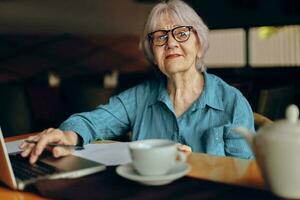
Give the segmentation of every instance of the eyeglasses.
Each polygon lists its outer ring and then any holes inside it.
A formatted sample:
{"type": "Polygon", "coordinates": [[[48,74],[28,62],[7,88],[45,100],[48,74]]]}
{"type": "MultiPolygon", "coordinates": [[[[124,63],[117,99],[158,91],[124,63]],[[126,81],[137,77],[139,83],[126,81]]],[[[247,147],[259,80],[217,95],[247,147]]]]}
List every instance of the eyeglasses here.
{"type": "Polygon", "coordinates": [[[168,34],[170,31],[174,39],[178,42],[184,42],[188,40],[190,36],[190,33],[193,28],[192,26],[179,26],[169,30],[159,30],[152,32],[148,34],[148,39],[153,45],[157,46],[161,46],[165,45],[169,38],[168,34]]]}

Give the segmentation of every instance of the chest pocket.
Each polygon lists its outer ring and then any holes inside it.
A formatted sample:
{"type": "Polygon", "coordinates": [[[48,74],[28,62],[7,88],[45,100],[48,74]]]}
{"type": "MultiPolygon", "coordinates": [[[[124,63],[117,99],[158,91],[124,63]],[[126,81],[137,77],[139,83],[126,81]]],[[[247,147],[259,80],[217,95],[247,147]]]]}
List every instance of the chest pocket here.
{"type": "Polygon", "coordinates": [[[225,155],[224,146],[224,141],[223,136],[226,129],[223,125],[218,127],[208,128],[208,129],[201,131],[195,132],[194,138],[196,138],[194,140],[190,141],[193,145],[192,146],[193,151],[198,152],[208,153],[209,154],[222,156],[225,155]]]}

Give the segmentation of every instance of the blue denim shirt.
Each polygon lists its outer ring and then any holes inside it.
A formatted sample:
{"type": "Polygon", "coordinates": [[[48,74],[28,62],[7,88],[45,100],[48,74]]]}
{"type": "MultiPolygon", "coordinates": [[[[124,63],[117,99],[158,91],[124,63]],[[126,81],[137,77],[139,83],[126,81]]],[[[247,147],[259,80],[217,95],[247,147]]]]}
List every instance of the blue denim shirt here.
{"type": "Polygon", "coordinates": [[[194,152],[201,152],[221,156],[231,156],[249,159],[253,158],[253,154],[249,147],[246,140],[232,130],[237,126],[241,126],[246,127],[254,132],[254,126],[253,113],[249,104],[245,98],[237,89],[232,87],[216,76],[204,72],[205,85],[201,95],[190,107],[187,111],[177,118],[169,96],[167,92],[164,80],[156,80],[148,81],[127,90],[115,96],[111,97],[108,104],[99,106],[93,111],[75,114],[61,124],[60,129],[64,131],[73,131],[77,133],[83,138],[84,145],[96,139],[112,139],[128,132],[132,130],[132,140],[140,140],[154,138],[160,138],[169,139],[190,146],[194,152]]]}

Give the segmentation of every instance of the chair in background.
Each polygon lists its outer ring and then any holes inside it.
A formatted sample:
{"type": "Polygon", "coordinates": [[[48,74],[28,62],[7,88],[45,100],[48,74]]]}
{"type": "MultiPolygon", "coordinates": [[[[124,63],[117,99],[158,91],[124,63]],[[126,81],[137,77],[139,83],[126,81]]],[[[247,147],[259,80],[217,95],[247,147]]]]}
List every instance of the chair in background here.
{"type": "Polygon", "coordinates": [[[21,84],[0,84],[0,95],[1,93],[0,102],[0,125],[2,129],[4,136],[5,137],[32,132],[32,118],[31,111],[27,96],[26,90],[21,84]]]}
{"type": "Polygon", "coordinates": [[[285,87],[270,88],[261,90],[259,97],[258,103],[257,112],[273,120],[283,118],[284,116],[285,111],[286,107],[294,101],[295,89],[293,86],[283,86],[285,87]]]}
{"type": "Polygon", "coordinates": [[[64,103],[68,108],[70,114],[89,111],[95,108],[99,105],[107,103],[110,97],[116,93],[116,89],[112,88],[103,88],[100,86],[90,85],[71,84],[63,86],[63,90],[64,103]]]}

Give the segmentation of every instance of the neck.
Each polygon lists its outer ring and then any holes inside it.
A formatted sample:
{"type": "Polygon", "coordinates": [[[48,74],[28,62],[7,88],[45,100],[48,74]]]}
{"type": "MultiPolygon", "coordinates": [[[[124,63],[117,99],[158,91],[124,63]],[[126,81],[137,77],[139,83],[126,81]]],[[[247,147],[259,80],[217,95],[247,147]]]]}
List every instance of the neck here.
{"type": "Polygon", "coordinates": [[[172,76],[168,78],[167,87],[167,89],[177,117],[184,113],[201,94],[204,86],[204,75],[196,70],[195,71],[182,74],[175,74],[172,76]]]}
{"type": "Polygon", "coordinates": [[[168,92],[170,96],[174,96],[175,94],[184,95],[182,96],[193,94],[200,94],[203,88],[204,84],[204,79],[203,74],[199,72],[196,69],[192,71],[188,71],[184,73],[177,73],[168,78],[167,86],[168,92]]]}

